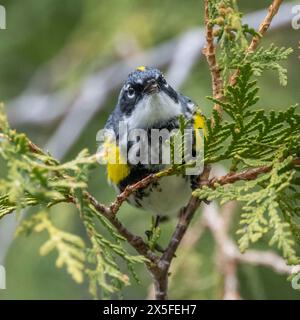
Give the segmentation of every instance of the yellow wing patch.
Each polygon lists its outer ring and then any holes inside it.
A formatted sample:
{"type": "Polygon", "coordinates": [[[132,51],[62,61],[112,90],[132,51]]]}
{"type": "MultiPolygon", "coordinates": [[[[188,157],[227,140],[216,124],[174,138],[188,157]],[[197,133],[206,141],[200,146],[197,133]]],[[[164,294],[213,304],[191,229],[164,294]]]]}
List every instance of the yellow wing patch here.
{"type": "Polygon", "coordinates": [[[125,178],[129,175],[130,171],[130,170],[129,166],[125,163],[124,159],[121,154],[120,151],[119,147],[113,143],[109,142],[104,142],[103,149],[104,147],[104,151],[102,156],[105,161],[107,164],[107,177],[110,182],[116,185],[117,185],[125,178]]]}
{"type": "Polygon", "coordinates": [[[136,70],[141,71],[145,71],[146,67],[144,66],[140,66],[136,68],[136,70]]]}

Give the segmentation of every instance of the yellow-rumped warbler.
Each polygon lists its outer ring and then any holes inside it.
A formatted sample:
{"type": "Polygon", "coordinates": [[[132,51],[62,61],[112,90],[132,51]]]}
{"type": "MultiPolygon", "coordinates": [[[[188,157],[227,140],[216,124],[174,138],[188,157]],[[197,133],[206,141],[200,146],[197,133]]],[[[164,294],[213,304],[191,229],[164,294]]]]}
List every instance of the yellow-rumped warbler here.
{"type": "MultiPolygon", "coordinates": [[[[199,129],[205,129],[205,118],[191,99],[177,92],[168,84],[163,75],[158,69],[140,66],[134,72],[130,73],[121,90],[116,108],[111,114],[104,128],[114,134],[116,138],[112,139],[106,138],[102,146],[102,155],[107,161],[107,174],[108,180],[118,192],[122,192],[126,187],[139,181],[150,174],[155,173],[165,168],[167,164],[162,162],[162,147],[152,148],[153,138],[151,131],[167,129],[169,131],[179,128],[179,116],[191,123],[192,130],[199,129]],[[124,133],[123,129],[130,135],[131,130],[143,130],[146,134],[146,139],[137,139],[140,149],[132,153],[140,160],[142,148],[147,156],[150,151],[144,147],[149,143],[151,151],[156,149],[156,161],[136,161],[128,152],[132,144],[128,143],[128,136],[124,133]],[[122,133],[119,123],[123,124],[122,133]]],[[[130,204],[150,211],[158,216],[166,216],[174,214],[187,203],[192,191],[194,175],[179,174],[164,177],[149,186],[134,193],[128,200],[130,204]]]]}

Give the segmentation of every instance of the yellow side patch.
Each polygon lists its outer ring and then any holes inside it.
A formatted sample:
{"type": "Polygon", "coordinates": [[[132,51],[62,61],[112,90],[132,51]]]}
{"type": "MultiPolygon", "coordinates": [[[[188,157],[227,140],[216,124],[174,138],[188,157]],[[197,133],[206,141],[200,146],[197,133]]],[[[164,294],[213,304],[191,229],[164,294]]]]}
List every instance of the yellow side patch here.
{"type": "Polygon", "coordinates": [[[196,150],[199,150],[202,144],[200,132],[199,133],[198,129],[202,129],[204,134],[204,137],[207,137],[207,132],[205,118],[203,114],[199,111],[198,111],[194,114],[193,119],[194,121],[193,126],[193,127],[196,133],[196,150]]]}
{"type": "Polygon", "coordinates": [[[105,142],[104,144],[104,148],[103,159],[106,161],[107,165],[107,176],[109,181],[114,184],[117,185],[125,178],[129,175],[130,171],[129,167],[125,162],[121,154],[120,153],[119,147],[113,143],[109,142],[105,142]]]}
{"type": "Polygon", "coordinates": [[[195,130],[198,129],[202,129],[205,137],[207,136],[206,121],[205,117],[201,112],[197,111],[194,115],[193,117],[194,121],[193,127],[195,130]]]}
{"type": "Polygon", "coordinates": [[[141,71],[145,71],[146,67],[144,66],[140,66],[136,68],[136,70],[141,71]]]}

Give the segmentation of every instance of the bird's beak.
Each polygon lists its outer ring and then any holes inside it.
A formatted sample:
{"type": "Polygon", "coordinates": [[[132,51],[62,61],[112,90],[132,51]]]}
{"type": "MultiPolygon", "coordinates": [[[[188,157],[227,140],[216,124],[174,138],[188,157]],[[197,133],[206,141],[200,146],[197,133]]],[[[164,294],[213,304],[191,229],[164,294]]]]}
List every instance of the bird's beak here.
{"type": "Polygon", "coordinates": [[[159,85],[155,79],[152,79],[148,81],[143,91],[145,93],[151,95],[149,94],[154,94],[159,92],[160,90],[160,89],[159,85]]]}

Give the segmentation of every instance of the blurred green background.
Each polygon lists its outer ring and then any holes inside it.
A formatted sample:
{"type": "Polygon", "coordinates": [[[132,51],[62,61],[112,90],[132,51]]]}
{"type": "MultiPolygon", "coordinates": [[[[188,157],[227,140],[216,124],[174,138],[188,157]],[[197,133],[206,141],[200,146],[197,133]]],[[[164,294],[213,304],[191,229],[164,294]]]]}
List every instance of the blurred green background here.
{"type": "MultiPolygon", "coordinates": [[[[49,91],[62,90],[67,91],[76,89],[83,77],[100,70],[124,58],[124,51],[127,56],[156,46],[190,29],[203,25],[203,3],[199,0],[41,0],[9,0],[0,2],[5,6],[7,14],[7,30],[0,30],[0,99],[9,105],[12,100],[20,95],[27,88],[37,86],[49,91]],[[31,79],[41,79],[36,83],[31,79]]],[[[7,289],[0,291],[0,299],[90,299],[86,282],[79,286],[73,282],[64,270],[55,268],[55,253],[46,257],[40,257],[38,251],[45,238],[43,233],[26,238],[22,237],[14,240],[8,249],[5,260],[7,275],[7,289]]],[[[183,272],[179,272],[171,285],[170,297],[178,299],[216,299],[221,297],[222,280],[216,269],[214,262],[214,244],[210,234],[206,232],[198,244],[185,261],[183,272]]],[[[261,100],[259,104],[264,107],[281,109],[300,101],[299,78],[300,70],[298,49],[300,30],[294,30],[288,25],[268,34],[264,40],[265,45],[273,42],[281,46],[289,46],[295,49],[288,62],[289,80],[287,87],[280,87],[276,74],[271,72],[259,79],[261,100]]],[[[299,299],[300,293],[292,289],[285,275],[279,275],[267,268],[246,266],[240,266],[239,271],[240,292],[243,298],[254,299],[299,299]]],[[[114,109],[119,88],[111,93],[104,106],[88,124],[64,160],[72,159],[81,149],[88,148],[92,154],[96,149],[96,131],[103,127],[108,115],[114,109]]],[[[198,102],[206,114],[210,105],[204,98],[210,94],[210,80],[205,59],[199,59],[180,90],[198,102]]],[[[74,206],[60,205],[51,209],[55,225],[85,237],[85,233],[74,206]]],[[[34,124],[18,123],[17,129],[26,132],[32,140],[42,145],[50,138],[61,120],[59,118],[46,124],[34,124]]],[[[119,213],[121,219],[133,230],[142,235],[149,225],[150,215],[125,205],[119,213]]],[[[113,190],[106,185],[104,167],[93,171],[90,182],[90,189],[97,199],[107,203],[115,197],[113,190]]],[[[141,285],[132,280],[132,286],[122,290],[125,299],[146,299],[151,280],[142,265],[136,270],[142,281],[141,285]]],[[[265,7],[272,1],[261,0],[257,1],[243,0],[238,2],[242,12],[249,13],[265,7]]],[[[172,229],[172,222],[163,226],[163,236],[161,242],[166,242],[172,229]]],[[[0,161],[0,176],[5,175],[5,166],[0,161]]],[[[256,247],[267,248],[267,238],[256,247]]],[[[0,250],[3,250],[4,243],[0,243],[0,250]]],[[[33,106],[28,105],[28,111],[33,106]]]]}

